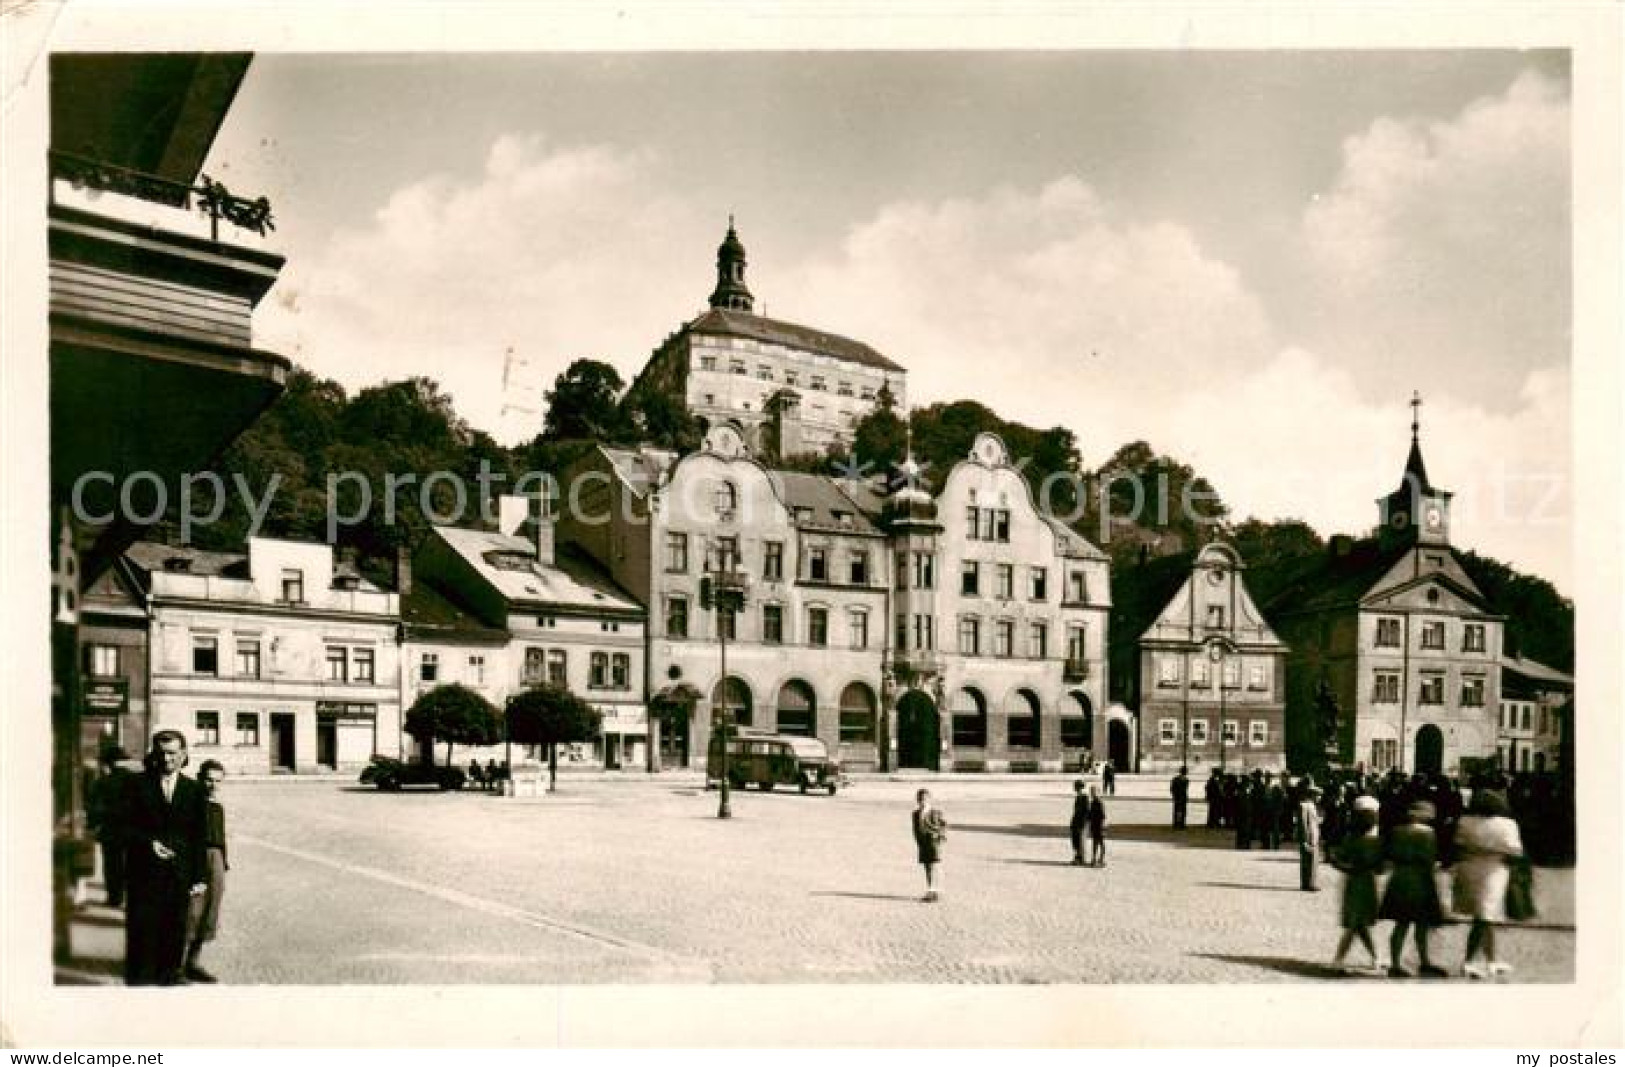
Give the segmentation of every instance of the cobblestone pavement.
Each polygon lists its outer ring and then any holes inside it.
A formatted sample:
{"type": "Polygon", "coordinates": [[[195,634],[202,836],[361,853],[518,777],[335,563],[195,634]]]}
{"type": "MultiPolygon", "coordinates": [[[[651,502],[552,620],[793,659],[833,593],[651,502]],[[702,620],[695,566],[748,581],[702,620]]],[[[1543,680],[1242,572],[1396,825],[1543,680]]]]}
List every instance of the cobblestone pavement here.
{"type": "MultiPolygon", "coordinates": [[[[734,792],[732,820],[716,820],[717,797],[691,778],[629,776],[621,781],[561,779],[560,792],[539,799],[425,792],[382,794],[341,782],[233,782],[226,787],[232,866],[220,938],[205,961],[227,983],[975,982],[982,983],[1334,981],[1328,962],[1338,937],[1339,875],[1322,867],[1322,893],[1298,892],[1295,850],[1236,852],[1218,832],[1169,830],[1161,783],[1127,783],[1110,803],[1109,867],[1072,868],[1065,828],[1072,790],[1065,779],[937,779],[928,783],[950,819],[941,903],[925,904],[907,818],[918,781],[865,780],[838,797],[734,792]]],[[[1573,871],[1538,871],[1539,921],[1502,933],[1502,956],[1517,963],[1517,981],[1570,982],[1575,951],[1573,871]]],[[[1466,927],[1452,924],[1434,936],[1438,960],[1459,966],[1466,927]]],[[[1386,923],[1376,931],[1386,955],[1386,923]]]]}

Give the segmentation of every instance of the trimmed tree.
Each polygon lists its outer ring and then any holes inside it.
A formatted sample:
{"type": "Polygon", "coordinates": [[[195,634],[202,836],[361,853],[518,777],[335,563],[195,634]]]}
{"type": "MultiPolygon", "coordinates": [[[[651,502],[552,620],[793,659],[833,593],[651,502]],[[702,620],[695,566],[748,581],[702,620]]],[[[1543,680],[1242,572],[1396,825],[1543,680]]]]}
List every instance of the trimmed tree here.
{"type": "Polygon", "coordinates": [[[438,740],[448,744],[446,760],[449,766],[452,762],[453,746],[458,743],[469,745],[489,745],[501,740],[503,735],[501,715],[493,705],[477,692],[459,684],[443,684],[427,691],[418,698],[407,712],[404,725],[405,732],[421,743],[428,745],[431,762],[433,757],[433,743],[438,740]]]}
{"type": "Polygon", "coordinates": [[[514,742],[548,747],[549,793],[556,788],[556,745],[584,742],[597,738],[601,731],[602,717],[598,711],[567,688],[546,684],[525,689],[510,698],[505,709],[509,739],[514,742]]]}

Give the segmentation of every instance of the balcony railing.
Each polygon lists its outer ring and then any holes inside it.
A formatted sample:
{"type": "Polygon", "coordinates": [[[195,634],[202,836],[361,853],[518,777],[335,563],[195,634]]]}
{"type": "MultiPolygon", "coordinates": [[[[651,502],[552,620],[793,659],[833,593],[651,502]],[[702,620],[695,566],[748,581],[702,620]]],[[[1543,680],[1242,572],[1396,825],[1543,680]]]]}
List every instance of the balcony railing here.
{"type": "Polygon", "coordinates": [[[251,199],[234,195],[222,184],[202,175],[199,185],[191,186],[153,175],[54,150],[49,156],[51,178],[66,181],[77,187],[113,193],[186,210],[196,208],[210,218],[211,239],[218,241],[220,222],[264,236],[274,228],[270,203],[266,197],[251,199]]]}

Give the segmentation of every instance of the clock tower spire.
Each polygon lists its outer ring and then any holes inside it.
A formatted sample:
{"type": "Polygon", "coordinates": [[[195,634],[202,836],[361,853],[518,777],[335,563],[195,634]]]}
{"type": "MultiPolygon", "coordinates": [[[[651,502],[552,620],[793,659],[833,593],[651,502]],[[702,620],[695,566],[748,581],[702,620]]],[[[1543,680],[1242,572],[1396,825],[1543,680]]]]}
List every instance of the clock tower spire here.
{"type": "Polygon", "coordinates": [[[746,261],[746,251],[735,230],[733,217],[730,213],[727,234],[717,253],[717,284],[708,301],[713,308],[752,313],[754,301],[745,281],[746,261]]]}
{"type": "Polygon", "coordinates": [[[1379,537],[1386,543],[1400,542],[1445,545],[1449,544],[1449,504],[1453,494],[1433,486],[1429,480],[1419,441],[1421,394],[1413,391],[1410,450],[1399,487],[1379,502],[1379,537]]]}

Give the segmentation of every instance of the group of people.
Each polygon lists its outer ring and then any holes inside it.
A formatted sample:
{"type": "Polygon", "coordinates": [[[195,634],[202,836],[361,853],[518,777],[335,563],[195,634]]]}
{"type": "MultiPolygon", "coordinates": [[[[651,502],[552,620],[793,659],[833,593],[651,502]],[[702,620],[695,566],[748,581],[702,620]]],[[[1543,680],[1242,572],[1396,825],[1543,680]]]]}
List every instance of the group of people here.
{"type": "MultiPolygon", "coordinates": [[[[1298,816],[1297,800],[1286,773],[1277,774],[1257,768],[1247,775],[1223,773],[1215,767],[1204,787],[1207,812],[1206,826],[1210,829],[1229,829],[1235,832],[1235,848],[1245,850],[1256,846],[1266,849],[1277,849],[1293,839],[1298,816]]],[[[1176,792],[1174,807],[1174,826],[1185,826],[1184,807],[1176,792]]],[[[1175,780],[1184,779],[1188,790],[1185,767],[1175,780]]]]}
{"type": "MultiPolygon", "coordinates": [[[[1444,923],[1444,911],[1435,876],[1441,864],[1440,837],[1432,825],[1439,816],[1434,803],[1423,798],[1410,801],[1400,822],[1383,835],[1381,800],[1363,792],[1352,799],[1350,829],[1336,849],[1332,862],[1347,874],[1342,911],[1343,936],[1333,961],[1341,969],[1353,941],[1358,938],[1370,954],[1372,970],[1381,967],[1369,929],[1379,920],[1391,921],[1389,976],[1409,977],[1402,958],[1408,933],[1413,930],[1421,977],[1444,978],[1449,973],[1433,961],[1428,943],[1431,931],[1444,923]],[[1376,878],[1385,869],[1392,871],[1379,901],[1376,878]]],[[[1492,789],[1476,789],[1454,830],[1450,908],[1471,919],[1462,973],[1478,980],[1507,974],[1512,968],[1497,956],[1495,925],[1525,915],[1509,915],[1508,901],[1514,877],[1525,875],[1523,840],[1504,795],[1492,789]]]]}
{"type": "Polygon", "coordinates": [[[500,766],[493,758],[482,768],[477,759],[471,759],[467,772],[468,781],[482,790],[496,792],[502,789],[501,783],[509,777],[509,768],[506,760],[500,766]]]}
{"type": "Polygon", "coordinates": [[[196,780],[181,772],[190,763],[185,736],[174,729],[156,732],[141,774],[128,773],[118,766],[122,753],[111,748],[101,756],[102,772],[91,788],[89,815],[101,849],[108,905],[125,908],[125,981],[131,986],[170,986],[217,981],[199,962],[206,943],[215,939],[228,870],[225,818],[219,792],[226,773],[220,763],[209,759],[199,767],[196,780]]]}

